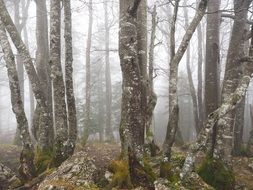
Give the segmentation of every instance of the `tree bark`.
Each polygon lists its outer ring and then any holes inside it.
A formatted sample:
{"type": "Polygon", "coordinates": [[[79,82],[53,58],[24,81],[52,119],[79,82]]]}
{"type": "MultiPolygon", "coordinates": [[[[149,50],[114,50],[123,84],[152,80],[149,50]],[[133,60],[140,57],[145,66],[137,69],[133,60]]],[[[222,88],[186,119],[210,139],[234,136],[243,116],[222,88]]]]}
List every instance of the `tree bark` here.
{"type": "Polygon", "coordinates": [[[19,53],[22,59],[27,73],[30,81],[31,81],[33,90],[37,103],[41,106],[42,110],[43,116],[41,119],[41,131],[39,139],[39,144],[42,150],[47,150],[49,146],[48,135],[48,125],[47,123],[49,119],[49,116],[47,112],[47,102],[42,89],[41,88],[41,84],[39,80],[39,78],[33,65],[33,62],[30,55],[15,26],[7,10],[3,1],[4,0],[0,0],[0,17],[13,42],[19,53]]]}
{"type": "MultiPolygon", "coordinates": [[[[178,76],[177,78],[178,69],[178,65],[180,62],[188,46],[190,40],[193,34],[204,15],[207,6],[208,0],[201,0],[197,9],[194,17],[186,31],[184,36],[176,53],[171,59],[170,68],[170,80],[169,78],[170,92],[169,96],[170,98],[170,110],[172,110],[178,107],[177,96],[177,84],[178,76]]],[[[167,133],[171,131],[173,131],[178,127],[177,123],[178,119],[178,115],[175,115],[170,114],[170,119],[175,120],[174,122],[170,122],[176,125],[171,126],[168,125],[167,129],[167,133]],[[173,130],[168,129],[173,127],[173,130]]],[[[173,55],[173,50],[171,54],[173,55]]],[[[171,154],[169,153],[168,153],[169,156],[171,154]]],[[[178,113],[174,112],[174,114],[178,113]]],[[[169,135],[167,134],[167,136],[171,136],[169,135]]]]}
{"type": "Polygon", "coordinates": [[[16,69],[15,60],[15,58],[8,40],[3,22],[0,19],[0,42],[4,53],[4,57],[6,64],[8,74],[10,90],[11,92],[11,97],[12,109],[16,117],[17,122],[20,133],[20,137],[22,144],[22,149],[20,157],[20,165],[21,163],[19,170],[20,174],[24,180],[31,180],[35,175],[35,168],[33,163],[34,155],[34,149],[29,132],[28,122],[25,114],[21,93],[19,83],[18,73],[16,69]]]}
{"type": "Polygon", "coordinates": [[[54,147],[55,149],[54,154],[55,152],[53,164],[56,166],[60,165],[68,156],[67,148],[68,142],[68,132],[67,115],[65,97],[65,87],[63,78],[63,74],[61,64],[61,2],[57,0],[52,0],[50,7],[50,59],[51,75],[53,86],[54,113],[55,115],[55,143],[54,147]]]}
{"type": "MultiPolygon", "coordinates": [[[[37,43],[36,60],[36,68],[39,79],[42,85],[41,89],[42,88],[48,103],[47,111],[49,116],[48,126],[49,134],[49,139],[50,147],[52,147],[54,142],[53,116],[52,103],[52,87],[50,78],[49,59],[49,55],[48,32],[48,25],[47,14],[46,1],[44,0],[39,0],[41,1],[36,1],[36,39],[37,43]]],[[[40,132],[41,127],[40,120],[42,116],[41,109],[39,105],[37,104],[35,109],[32,127],[33,134],[36,140],[38,140],[38,139],[40,132]]]]}
{"type": "MultiPolygon", "coordinates": [[[[186,56],[186,66],[188,79],[189,83],[189,87],[192,101],[193,107],[193,112],[195,127],[196,133],[198,134],[200,130],[199,121],[198,112],[198,108],[196,92],[193,81],[192,76],[192,72],[190,67],[191,49],[191,45],[189,44],[187,49],[186,56]]],[[[189,21],[188,14],[186,6],[187,6],[186,1],[187,0],[184,0],[184,9],[185,25],[185,29],[187,29],[189,25],[189,21]]]]}
{"type": "MultiPolygon", "coordinates": [[[[234,2],[234,6],[235,18],[232,31],[227,57],[225,73],[222,92],[222,102],[226,102],[226,101],[230,94],[234,92],[238,85],[242,73],[240,73],[238,65],[244,53],[243,51],[244,43],[244,35],[247,30],[246,26],[247,16],[249,6],[252,1],[250,0],[245,1],[241,0],[234,2]]],[[[217,158],[222,159],[225,164],[229,166],[231,163],[231,156],[233,144],[233,129],[234,125],[235,111],[232,111],[225,116],[227,117],[220,118],[218,124],[220,129],[217,131],[216,146],[215,144],[214,157],[217,158]]]]}
{"type": "Polygon", "coordinates": [[[66,90],[66,94],[68,115],[68,136],[69,140],[68,147],[69,145],[68,151],[71,156],[73,154],[77,138],[77,127],[76,110],[76,106],[74,94],[73,79],[73,63],[72,32],[72,27],[71,6],[71,1],[69,0],[63,0],[64,9],[64,13],[65,19],[64,18],[65,26],[65,31],[64,35],[65,39],[65,74],[66,90]]]}

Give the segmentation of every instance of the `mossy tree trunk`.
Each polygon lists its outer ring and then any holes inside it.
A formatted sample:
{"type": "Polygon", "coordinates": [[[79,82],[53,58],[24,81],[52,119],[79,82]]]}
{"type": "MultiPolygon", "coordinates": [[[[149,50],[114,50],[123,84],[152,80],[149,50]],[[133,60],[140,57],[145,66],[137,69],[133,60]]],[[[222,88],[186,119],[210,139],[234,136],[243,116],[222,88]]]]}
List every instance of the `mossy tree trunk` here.
{"type": "Polygon", "coordinates": [[[22,149],[20,159],[20,166],[19,170],[20,174],[24,180],[31,180],[36,175],[35,170],[34,163],[33,165],[34,153],[34,149],[29,132],[28,122],[25,113],[19,83],[18,73],[16,69],[15,60],[15,58],[8,40],[3,22],[0,19],[0,41],[2,49],[4,53],[4,57],[6,64],[8,77],[9,79],[9,84],[11,93],[11,97],[12,109],[16,117],[17,122],[20,133],[20,137],[22,145],[22,149]]]}

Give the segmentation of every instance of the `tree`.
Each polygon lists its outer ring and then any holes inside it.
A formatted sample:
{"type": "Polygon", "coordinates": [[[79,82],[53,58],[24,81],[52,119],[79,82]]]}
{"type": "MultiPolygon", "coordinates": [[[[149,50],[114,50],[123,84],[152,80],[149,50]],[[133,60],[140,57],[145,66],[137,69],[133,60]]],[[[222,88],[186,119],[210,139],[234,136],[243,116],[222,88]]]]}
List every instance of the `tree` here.
{"type": "MultiPolygon", "coordinates": [[[[222,92],[221,101],[224,102],[229,98],[230,94],[234,92],[238,85],[241,78],[238,65],[241,61],[240,60],[244,55],[243,49],[245,39],[244,38],[244,34],[247,30],[246,26],[247,16],[249,6],[252,1],[248,0],[246,1],[234,1],[234,12],[235,16],[234,21],[227,57],[225,73],[222,92]],[[242,47],[238,50],[238,47],[242,47]],[[243,30],[245,32],[240,32],[243,30]]],[[[226,117],[220,118],[218,122],[219,128],[217,132],[215,151],[214,157],[222,159],[224,163],[229,167],[231,166],[231,159],[233,136],[233,131],[235,115],[234,110],[226,115],[226,117]]]]}
{"type": "MultiPolygon", "coordinates": [[[[177,92],[177,81],[178,65],[180,62],[188,46],[190,40],[193,34],[204,15],[207,6],[208,0],[201,0],[196,11],[195,15],[188,28],[187,28],[184,36],[176,53],[174,53],[174,51],[175,47],[173,47],[175,43],[171,42],[172,46],[172,56],[170,64],[170,77],[169,81],[170,89],[170,117],[167,128],[166,137],[164,144],[165,150],[164,148],[164,152],[165,160],[169,160],[171,155],[171,148],[174,142],[176,131],[178,127],[178,113],[177,92]]],[[[174,37],[171,38],[174,39],[174,37]]]]}
{"type": "MultiPolygon", "coordinates": [[[[206,36],[206,48],[205,71],[205,89],[204,93],[205,107],[205,112],[206,116],[207,116],[214,111],[214,110],[218,108],[219,99],[220,95],[220,85],[218,73],[219,73],[219,67],[220,57],[219,59],[220,51],[220,47],[219,49],[220,43],[219,39],[220,31],[220,23],[221,17],[219,12],[218,11],[220,7],[220,0],[216,0],[212,1],[209,1],[208,6],[208,12],[213,13],[207,15],[206,36]]],[[[210,154],[212,155],[216,137],[216,127],[214,127],[212,138],[211,152],[210,154]]]]}
{"type": "Polygon", "coordinates": [[[64,8],[64,12],[65,20],[64,18],[65,26],[65,31],[64,35],[65,39],[65,75],[66,91],[67,107],[68,113],[67,111],[68,123],[68,142],[69,140],[68,147],[68,154],[71,155],[73,154],[77,137],[77,127],[76,110],[76,106],[74,94],[73,79],[73,66],[72,68],[73,63],[72,38],[72,28],[71,5],[70,0],[64,0],[63,2],[64,8]]]}
{"type": "Polygon", "coordinates": [[[112,129],[111,116],[112,97],[111,77],[110,66],[110,59],[109,61],[110,52],[109,47],[110,49],[110,39],[109,34],[110,30],[108,12],[108,2],[106,1],[104,1],[105,17],[105,65],[106,63],[105,70],[106,89],[106,109],[105,107],[106,115],[106,138],[110,141],[114,141],[114,137],[112,129]]]}
{"type": "Polygon", "coordinates": [[[90,104],[91,98],[91,91],[90,72],[90,55],[92,35],[93,17],[93,5],[92,0],[89,0],[88,8],[89,10],[89,21],[88,34],[86,48],[86,89],[85,100],[86,98],[85,109],[85,127],[83,137],[82,136],[84,145],[88,139],[91,125],[91,116],[90,118],[91,112],[91,108],[90,104]]]}
{"type": "Polygon", "coordinates": [[[15,58],[8,40],[4,26],[2,20],[0,20],[0,41],[2,49],[4,53],[4,58],[5,60],[8,73],[9,83],[11,93],[11,97],[12,109],[15,114],[18,125],[19,130],[20,132],[22,147],[21,155],[20,156],[20,165],[21,163],[19,170],[20,174],[24,180],[31,180],[35,175],[35,167],[33,163],[34,155],[34,149],[29,132],[28,122],[25,114],[21,93],[19,83],[18,73],[16,69],[15,60],[15,58]]]}

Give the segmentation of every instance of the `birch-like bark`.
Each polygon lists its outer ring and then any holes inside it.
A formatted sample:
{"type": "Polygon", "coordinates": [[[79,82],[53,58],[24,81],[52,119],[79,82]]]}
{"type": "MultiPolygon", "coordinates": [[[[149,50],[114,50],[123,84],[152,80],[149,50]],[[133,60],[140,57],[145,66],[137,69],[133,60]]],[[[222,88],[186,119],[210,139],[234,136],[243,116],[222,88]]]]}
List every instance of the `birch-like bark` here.
{"type": "Polygon", "coordinates": [[[4,0],[0,0],[0,17],[13,42],[21,57],[23,61],[28,77],[32,84],[32,88],[37,102],[40,106],[41,105],[43,116],[41,119],[41,127],[42,125],[39,141],[40,148],[43,150],[48,149],[49,145],[48,138],[48,125],[47,123],[49,119],[48,118],[49,116],[47,112],[47,101],[43,92],[39,78],[33,65],[33,62],[30,55],[15,26],[9,14],[3,1],[4,0]]]}
{"type": "MultiPolygon", "coordinates": [[[[244,41],[244,35],[247,30],[246,25],[248,9],[250,4],[253,0],[241,0],[234,2],[234,7],[235,17],[229,47],[227,57],[225,73],[222,92],[222,102],[226,102],[227,98],[229,98],[230,94],[234,92],[238,85],[240,78],[241,78],[240,73],[238,68],[238,64],[240,64],[240,60],[243,56],[244,52],[243,53],[244,41]]],[[[233,129],[234,125],[235,111],[232,111],[224,117],[219,119],[218,126],[219,130],[217,131],[216,144],[214,150],[214,157],[222,159],[228,166],[231,164],[231,156],[233,144],[233,129]]]]}
{"type": "Polygon", "coordinates": [[[106,103],[105,107],[106,115],[106,129],[105,127],[106,134],[105,132],[106,137],[108,140],[113,142],[114,141],[114,137],[111,124],[111,115],[112,97],[112,90],[111,79],[110,62],[109,58],[110,54],[109,47],[110,49],[110,37],[109,33],[110,31],[109,23],[108,8],[108,1],[105,1],[104,3],[105,17],[105,59],[105,71],[106,89],[106,103]]]}
{"type": "Polygon", "coordinates": [[[61,2],[57,0],[52,0],[50,6],[50,61],[51,75],[53,86],[54,113],[55,117],[55,143],[54,147],[55,151],[54,160],[53,162],[56,167],[63,162],[68,156],[67,150],[68,140],[68,134],[67,115],[65,97],[65,87],[63,78],[63,74],[61,64],[61,2]]]}
{"type": "Polygon", "coordinates": [[[71,5],[70,0],[63,0],[64,9],[64,13],[65,19],[64,18],[65,26],[64,34],[65,40],[65,72],[66,92],[67,103],[68,117],[68,128],[69,148],[69,154],[73,154],[77,138],[77,126],[76,111],[76,107],[74,94],[73,79],[73,63],[72,32],[72,24],[71,9],[71,5]]]}
{"type": "Polygon", "coordinates": [[[22,149],[20,157],[20,165],[21,163],[19,170],[21,176],[26,180],[31,180],[35,175],[35,168],[33,163],[34,155],[34,149],[29,132],[28,122],[25,114],[21,93],[19,83],[18,73],[16,69],[15,60],[15,58],[8,40],[8,38],[6,34],[5,28],[1,20],[0,21],[0,41],[2,49],[4,53],[4,57],[6,64],[9,81],[11,96],[12,109],[16,117],[17,122],[20,133],[20,137],[22,145],[22,149]]]}
{"type": "Polygon", "coordinates": [[[92,38],[93,20],[93,1],[91,0],[89,0],[88,9],[89,7],[89,20],[88,35],[86,45],[86,89],[85,100],[86,98],[85,109],[85,127],[83,137],[83,141],[85,144],[88,139],[91,125],[91,115],[90,117],[91,108],[90,104],[91,98],[91,76],[90,71],[91,73],[90,64],[91,44],[92,38]]]}

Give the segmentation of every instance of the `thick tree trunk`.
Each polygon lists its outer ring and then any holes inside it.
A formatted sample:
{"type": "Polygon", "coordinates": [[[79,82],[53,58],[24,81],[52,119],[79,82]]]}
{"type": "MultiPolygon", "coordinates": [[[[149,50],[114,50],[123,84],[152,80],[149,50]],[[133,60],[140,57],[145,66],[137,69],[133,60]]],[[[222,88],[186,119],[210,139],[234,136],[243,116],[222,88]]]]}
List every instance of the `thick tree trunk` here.
{"type": "Polygon", "coordinates": [[[65,97],[65,87],[63,78],[63,74],[61,64],[61,2],[57,0],[51,0],[50,11],[50,60],[51,74],[53,85],[53,96],[54,104],[55,126],[55,146],[54,144],[55,152],[53,164],[56,166],[60,165],[68,156],[67,150],[68,140],[68,130],[67,117],[65,97]]]}
{"type": "Polygon", "coordinates": [[[108,2],[106,1],[104,2],[105,16],[105,65],[105,72],[106,90],[106,109],[105,107],[106,115],[106,129],[105,127],[106,135],[106,139],[112,142],[114,141],[114,137],[112,129],[111,119],[111,115],[112,97],[111,76],[110,66],[110,62],[109,58],[110,54],[109,48],[110,44],[110,38],[109,34],[110,30],[109,24],[108,7],[108,2]]]}
{"type": "Polygon", "coordinates": [[[17,122],[20,133],[20,137],[22,144],[22,149],[20,159],[20,165],[21,163],[19,170],[20,174],[24,180],[31,180],[35,175],[35,168],[33,163],[34,155],[34,149],[29,132],[28,122],[25,114],[19,83],[18,73],[16,69],[14,54],[13,53],[6,34],[5,28],[1,20],[0,21],[0,42],[4,53],[4,57],[6,64],[8,74],[10,90],[11,92],[11,97],[12,109],[16,117],[17,122]]]}
{"type": "Polygon", "coordinates": [[[13,42],[19,53],[22,59],[27,73],[30,81],[31,81],[34,94],[38,104],[40,105],[42,110],[43,116],[41,119],[41,131],[39,139],[39,144],[41,149],[43,150],[47,150],[50,144],[49,145],[48,136],[48,124],[49,116],[47,112],[47,102],[42,89],[41,88],[41,84],[39,78],[33,65],[33,62],[30,55],[15,26],[7,10],[3,1],[4,0],[0,0],[0,17],[13,42]]]}
{"type": "Polygon", "coordinates": [[[72,26],[71,9],[71,5],[70,0],[63,0],[64,9],[64,13],[65,19],[64,18],[65,26],[65,31],[64,35],[65,39],[65,72],[66,92],[68,116],[68,139],[69,137],[68,150],[69,154],[71,155],[73,154],[77,138],[77,126],[76,111],[76,107],[74,94],[73,79],[73,63],[72,32],[72,26]]]}
{"type": "MultiPolygon", "coordinates": [[[[235,17],[232,32],[231,38],[228,51],[227,58],[225,73],[222,92],[222,102],[226,102],[230,95],[230,94],[234,92],[238,85],[242,73],[239,73],[238,64],[240,64],[240,60],[243,56],[244,52],[243,53],[244,41],[245,41],[244,36],[245,31],[247,31],[246,25],[248,9],[251,2],[251,0],[242,0],[234,2],[234,7],[235,17]]],[[[221,158],[225,164],[230,165],[231,163],[231,156],[233,144],[233,131],[235,115],[235,111],[231,111],[224,117],[219,119],[218,126],[219,124],[219,129],[217,132],[216,147],[215,145],[214,156],[216,158],[221,158]]]]}
{"type": "MultiPolygon", "coordinates": [[[[49,135],[49,139],[50,147],[52,148],[54,140],[53,118],[52,107],[52,87],[50,78],[49,59],[49,55],[48,32],[48,28],[47,13],[46,2],[45,0],[36,1],[36,39],[37,43],[36,60],[36,68],[40,82],[41,82],[43,91],[47,100],[48,104],[47,113],[48,111],[49,118],[48,125],[49,135]]],[[[37,104],[35,109],[32,127],[33,135],[37,141],[39,136],[41,127],[40,120],[42,116],[41,110],[38,104],[37,104]]]]}
{"type": "Polygon", "coordinates": [[[88,9],[89,7],[89,22],[88,33],[86,51],[86,91],[85,97],[86,101],[85,106],[85,127],[83,137],[82,136],[84,145],[88,139],[91,125],[91,115],[90,117],[91,108],[90,104],[91,98],[91,82],[90,71],[91,73],[90,64],[90,57],[91,51],[90,53],[91,47],[92,34],[93,22],[93,4],[92,0],[89,0],[88,9]]]}

